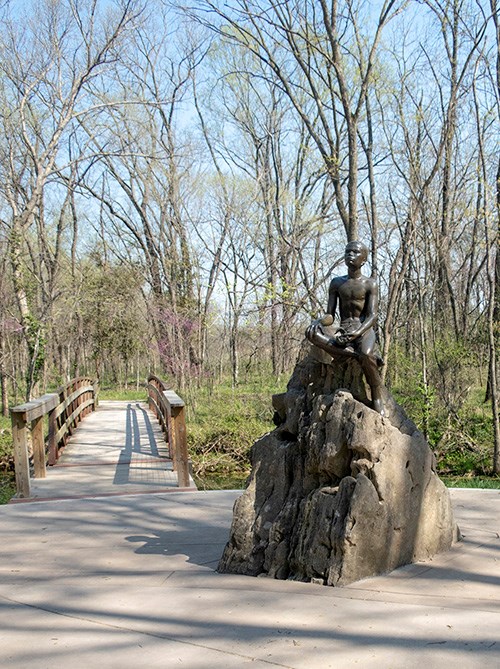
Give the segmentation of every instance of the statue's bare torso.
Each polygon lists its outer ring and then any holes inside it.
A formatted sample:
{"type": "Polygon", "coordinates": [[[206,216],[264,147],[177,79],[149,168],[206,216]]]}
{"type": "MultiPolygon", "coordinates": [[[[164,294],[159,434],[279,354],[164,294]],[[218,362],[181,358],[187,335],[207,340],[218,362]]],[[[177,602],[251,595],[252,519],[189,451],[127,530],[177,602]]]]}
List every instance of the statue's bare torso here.
{"type": "Polygon", "coordinates": [[[364,321],[369,311],[369,303],[374,291],[374,280],[369,277],[362,276],[358,278],[352,278],[348,276],[343,276],[334,278],[330,285],[330,299],[328,312],[335,316],[331,311],[338,306],[341,325],[348,322],[355,323],[359,323],[364,321]]]}

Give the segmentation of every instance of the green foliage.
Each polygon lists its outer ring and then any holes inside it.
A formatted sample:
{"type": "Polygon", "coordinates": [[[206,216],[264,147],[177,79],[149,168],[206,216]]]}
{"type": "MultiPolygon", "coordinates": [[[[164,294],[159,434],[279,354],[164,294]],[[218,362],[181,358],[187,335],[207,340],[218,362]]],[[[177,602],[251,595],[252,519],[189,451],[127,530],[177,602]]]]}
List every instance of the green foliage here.
{"type": "Polygon", "coordinates": [[[30,391],[39,380],[44,366],[46,351],[46,341],[43,324],[31,314],[24,317],[24,328],[30,361],[27,371],[27,386],[30,391]]]}
{"type": "Polygon", "coordinates": [[[454,337],[442,335],[434,343],[429,355],[430,361],[429,378],[435,387],[441,404],[449,410],[454,411],[459,409],[467,399],[469,393],[476,380],[476,372],[478,364],[475,342],[469,342],[462,339],[457,341],[454,337]]]}
{"type": "Polygon", "coordinates": [[[33,368],[36,375],[38,376],[43,367],[45,347],[46,343],[42,323],[32,315],[27,315],[24,320],[24,324],[30,356],[34,356],[33,368]]]}
{"type": "Polygon", "coordinates": [[[435,449],[440,473],[460,476],[489,475],[492,470],[492,460],[493,428],[491,415],[486,411],[485,407],[479,407],[468,403],[454,416],[441,416],[441,423],[443,430],[443,434],[435,449]]]}
{"type": "Polygon", "coordinates": [[[412,360],[396,347],[391,352],[390,367],[392,376],[390,389],[394,397],[405,409],[410,417],[425,434],[436,455],[439,473],[443,475],[464,476],[490,475],[492,470],[493,427],[490,408],[482,404],[485,389],[480,386],[477,376],[478,363],[475,353],[463,342],[441,338],[428,353],[427,386],[423,382],[423,378],[418,361],[412,360]]]}
{"type": "Polygon", "coordinates": [[[423,375],[417,365],[396,346],[394,346],[389,358],[389,369],[392,373],[392,378],[389,379],[389,387],[396,401],[403,406],[416,425],[425,433],[428,440],[432,443],[436,443],[440,438],[439,426],[435,423],[436,398],[436,391],[429,383],[425,384],[423,375]]]}
{"type": "Polygon", "coordinates": [[[472,476],[456,477],[452,477],[442,476],[441,478],[447,487],[464,488],[500,489],[500,477],[476,477],[472,476]]]}
{"type": "Polygon", "coordinates": [[[99,400],[133,401],[135,400],[144,402],[147,401],[147,392],[145,386],[140,386],[138,391],[136,388],[125,388],[118,386],[108,386],[99,388],[99,400]]]}
{"type": "Polygon", "coordinates": [[[119,265],[103,264],[97,261],[97,267],[89,267],[86,275],[82,300],[82,316],[85,329],[93,345],[93,353],[96,360],[100,360],[117,352],[124,361],[129,360],[139,348],[142,334],[144,330],[144,320],[141,316],[141,297],[140,288],[142,277],[137,269],[119,265]]]}
{"type": "Polygon", "coordinates": [[[10,500],[16,493],[16,489],[14,480],[14,476],[0,475],[0,504],[7,504],[10,500]]]}
{"type": "Polygon", "coordinates": [[[271,283],[267,283],[261,299],[262,304],[266,304],[269,302],[273,303],[278,302],[293,302],[298,288],[294,285],[287,283],[282,276],[279,280],[279,284],[276,286],[271,283]]]}
{"type": "Polygon", "coordinates": [[[2,416],[0,416],[0,472],[3,473],[11,468],[11,463],[13,462],[12,449],[12,438],[10,418],[2,416]]]}
{"type": "Polygon", "coordinates": [[[10,419],[0,415],[0,504],[4,504],[8,502],[15,493],[15,483],[13,459],[13,452],[11,428],[10,419]]]}
{"type": "Polygon", "coordinates": [[[234,389],[228,381],[211,388],[207,387],[197,390],[195,404],[187,402],[188,409],[187,426],[189,454],[193,465],[193,472],[199,487],[210,488],[226,488],[241,487],[250,472],[250,463],[249,458],[250,448],[256,439],[274,428],[272,421],[273,412],[271,404],[271,394],[283,390],[268,379],[268,383],[257,386],[252,380],[234,389]]]}

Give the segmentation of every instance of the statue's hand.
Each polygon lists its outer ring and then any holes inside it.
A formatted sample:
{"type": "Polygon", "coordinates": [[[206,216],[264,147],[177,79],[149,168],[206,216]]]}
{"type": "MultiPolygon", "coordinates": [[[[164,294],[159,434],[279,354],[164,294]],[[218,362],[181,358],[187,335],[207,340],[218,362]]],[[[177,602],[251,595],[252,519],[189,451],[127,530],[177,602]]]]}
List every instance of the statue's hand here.
{"type": "Polygon", "coordinates": [[[307,339],[311,341],[313,341],[315,335],[316,335],[319,329],[320,334],[321,332],[322,334],[321,324],[321,320],[315,320],[310,324],[306,330],[305,334],[307,339]]]}
{"type": "Polygon", "coordinates": [[[336,333],[331,339],[332,341],[336,346],[343,347],[347,345],[348,341],[346,338],[347,336],[346,334],[341,332],[342,333],[336,333]]]}
{"type": "Polygon", "coordinates": [[[339,346],[344,347],[356,340],[359,336],[354,333],[348,333],[343,330],[339,330],[332,338],[335,344],[339,346]]]}

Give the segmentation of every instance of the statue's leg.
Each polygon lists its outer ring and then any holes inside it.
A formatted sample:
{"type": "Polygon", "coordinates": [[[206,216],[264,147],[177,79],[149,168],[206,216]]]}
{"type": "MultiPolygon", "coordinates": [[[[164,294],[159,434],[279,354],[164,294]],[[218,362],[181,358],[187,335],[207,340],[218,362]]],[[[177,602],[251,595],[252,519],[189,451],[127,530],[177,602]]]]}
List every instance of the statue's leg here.
{"type": "Polygon", "coordinates": [[[367,382],[371,389],[372,403],[374,410],[384,416],[384,411],[381,388],[382,384],[379,374],[377,360],[375,356],[372,352],[375,345],[375,333],[370,329],[357,343],[355,349],[351,346],[341,347],[337,346],[331,338],[324,334],[322,330],[319,322],[315,322],[307,329],[306,334],[307,339],[315,345],[328,353],[335,359],[340,359],[353,358],[357,359],[361,366],[367,382]]]}
{"type": "Polygon", "coordinates": [[[360,340],[358,349],[359,361],[371,390],[373,409],[384,416],[384,408],[382,398],[382,383],[379,371],[377,356],[374,353],[376,339],[374,331],[370,329],[360,340]]]}
{"type": "Polygon", "coordinates": [[[317,321],[310,325],[306,331],[306,338],[315,345],[335,357],[352,357],[356,355],[354,351],[351,347],[342,348],[337,346],[331,338],[322,331],[319,321],[317,321]]]}
{"type": "Polygon", "coordinates": [[[371,390],[373,409],[382,415],[384,415],[384,409],[382,397],[382,383],[379,372],[376,358],[373,356],[369,356],[361,353],[359,356],[359,361],[371,390]]]}

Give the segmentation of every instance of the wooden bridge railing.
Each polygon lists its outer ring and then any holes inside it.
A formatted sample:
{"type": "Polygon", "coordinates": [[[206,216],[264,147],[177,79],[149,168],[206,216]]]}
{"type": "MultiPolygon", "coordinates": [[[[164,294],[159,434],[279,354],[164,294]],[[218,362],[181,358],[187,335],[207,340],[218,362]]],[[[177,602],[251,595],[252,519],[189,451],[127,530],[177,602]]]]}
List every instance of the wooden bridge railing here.
{"type": "Polygon", "coordinates": [[[160,379],[154,375],[149,375],[147,384],[149,408],[153,411],[160,424],[169,448],[169,455],[173,462],[174,469],[177,473],[179,487],[190,487],[189,465],[186,434],[185,415],[184,411],[185,405],[183,400],[160,379]]]}
{"type": "Polygon", "coordinates": [[[30,462],[28,450],[28,429],[31,429],[34,474],[34,478],[45,478],[47,458],[49,466],[55,464],[59,456],[59,450],[65,446],[68,439],[80,421],[97,407],[98,383],[86,377],[80,377],[74,379],[54,392],[11,409],[11,414],[17,496],[22,498],[30,497],[30,462]],[[48,416],[48,430],[47,449],[44,433],[44,416],[48,416]]]}

